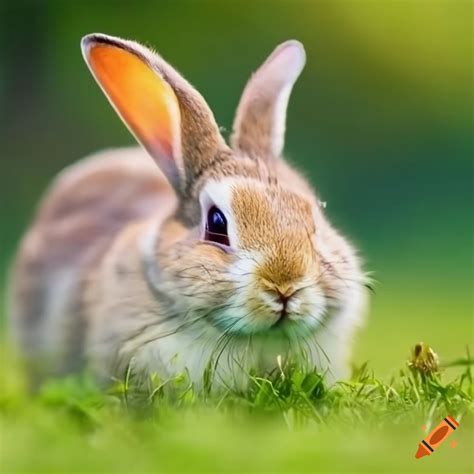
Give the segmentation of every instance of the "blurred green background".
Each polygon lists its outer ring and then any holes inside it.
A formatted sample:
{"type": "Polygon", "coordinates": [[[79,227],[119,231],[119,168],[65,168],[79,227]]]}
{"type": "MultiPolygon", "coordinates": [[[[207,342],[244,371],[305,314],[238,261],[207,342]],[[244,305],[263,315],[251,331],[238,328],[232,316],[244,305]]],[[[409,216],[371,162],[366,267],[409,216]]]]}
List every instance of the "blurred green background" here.
{"type": "Polygon", "coordinates": [[[367,325],[358,338],[355,362],[369,361],[381,376],[402,365],[411,345],[420,340],[430,343],[445,361],[462,355],[473,339],[473,88],[473,3],[469,1],[193,1],[46,1],[2,0],[0,8],[0,80],[1,208],[0,285],[5,286],[7,268],[19,239],[31,218],[37,201],[53,176],[63,167],[100,148],[130,144],[134,142],[96,86],[81,57],[78,41],[89,32],[102,32],[134,39],[153,46],[205,95],[220,124],[229,131],[240,94],[249,76],[278,43],[293,37],[303,42],[307,51],[307,66],[293,92],[288,115],[286,155],[308,174],[327,203],[330,219],[355,242],[378,283],[367,325]]]}

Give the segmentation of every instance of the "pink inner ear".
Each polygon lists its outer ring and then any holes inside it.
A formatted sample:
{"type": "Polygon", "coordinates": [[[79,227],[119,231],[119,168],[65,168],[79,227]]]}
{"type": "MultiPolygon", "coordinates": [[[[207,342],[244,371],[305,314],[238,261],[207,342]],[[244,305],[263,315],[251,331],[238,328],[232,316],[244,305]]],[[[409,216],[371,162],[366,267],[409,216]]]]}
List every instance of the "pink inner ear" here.
{"type": "Polygon", "coordinates": [[[158,162],[165,172],[172,168],[174,160],[179,157],[180,149],[180,121],[179,106],[175,95],[171,87],[146,62],[136,55],[124,49],[112,45],[102,44],[91,45],[88,54],[88,61],[93,74],[110,101],[129,129],[158,162]]]}

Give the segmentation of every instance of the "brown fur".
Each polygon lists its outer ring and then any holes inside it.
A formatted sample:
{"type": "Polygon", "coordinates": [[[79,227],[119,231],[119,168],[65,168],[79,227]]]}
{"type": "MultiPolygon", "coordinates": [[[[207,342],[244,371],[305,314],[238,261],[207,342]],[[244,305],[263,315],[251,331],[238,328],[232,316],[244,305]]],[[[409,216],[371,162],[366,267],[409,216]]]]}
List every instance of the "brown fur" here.
{"type": "Polygon", "coordinates": [[[237,215],[244,217],[239,220],[240,241],[244,248],[264,251],[268,257],[259,269],[260,277],[277,285],[281,285],[301,278],[314,263],[314,252],[312,246],[312,240],[307,237],[315,232],[312,216],[312,210],[309,202],[291,192],[275,185],[256,192],[255,186],[240,187],[239,192],[235,194],[232,204],[237,215]]]}

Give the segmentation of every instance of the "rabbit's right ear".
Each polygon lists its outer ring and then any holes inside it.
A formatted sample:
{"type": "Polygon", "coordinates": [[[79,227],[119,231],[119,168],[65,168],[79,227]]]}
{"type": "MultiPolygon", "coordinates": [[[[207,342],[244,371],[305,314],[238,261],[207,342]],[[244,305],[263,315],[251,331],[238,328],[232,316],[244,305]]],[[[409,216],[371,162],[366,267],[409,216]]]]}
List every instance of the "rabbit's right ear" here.
{"type": "Polygon", "coordinates": [[[185,194],[194,177],[198,176],[214,161],[216,154],[226,146],[211,111],[202,96],[174,69],[156,54],[138,43],[100,34],[92,34],[83,38],[81,44],[84,57],[93,75],[114,108],[135,137],[155,160],[172,185],[179,194],[185,194]]]}

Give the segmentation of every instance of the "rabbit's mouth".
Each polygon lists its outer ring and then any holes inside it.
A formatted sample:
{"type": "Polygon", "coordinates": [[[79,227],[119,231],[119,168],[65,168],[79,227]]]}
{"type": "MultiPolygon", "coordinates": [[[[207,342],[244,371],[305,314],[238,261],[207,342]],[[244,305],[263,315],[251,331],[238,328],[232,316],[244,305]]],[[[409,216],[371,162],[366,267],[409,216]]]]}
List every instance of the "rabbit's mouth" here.
{"type": "Polygon", "coordinates": [[[213,314],[211,320],[212,324],[222,333],[246,337],[250,335],[270,335],[277,337],[280,335],[284,337],[290,336],[307,335],[313,334],[324,326],[327,315],[327,308],[322,306],[317,309],[313,308],[313,313],[303,313],[291,310],[287,307],[276,309],[261,305],[256,309],[248,308],[231,311],[218,311],[213,314]]]}
{"type": "Polygon", "coordinates": [[[289,316],[288,311],[286,307],[286,305],[284,305],[280,313],[279,312],[278,318],[274,324],[273,324],[272,328],[277,328],[281,327],[285,324],[288,324],[289,316]]]}

